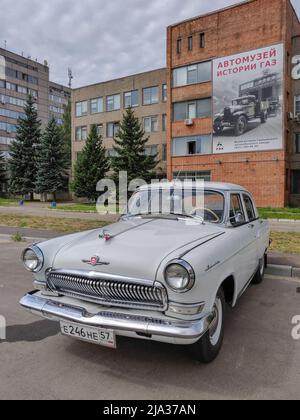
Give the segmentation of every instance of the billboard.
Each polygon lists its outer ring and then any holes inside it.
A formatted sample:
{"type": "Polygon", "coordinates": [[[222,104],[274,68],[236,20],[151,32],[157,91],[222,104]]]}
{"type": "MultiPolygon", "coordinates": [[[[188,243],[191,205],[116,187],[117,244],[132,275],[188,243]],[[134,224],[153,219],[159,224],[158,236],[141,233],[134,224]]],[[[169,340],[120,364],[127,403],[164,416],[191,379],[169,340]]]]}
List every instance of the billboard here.
{"type": "Polygon", "coordinates": [[[213,154],[225,153],[270,150],[283,148],[283,88],[284,54],[283,43],[272,46],[213,60],[213,125],[214,129],[213,142],[213,154]]]}

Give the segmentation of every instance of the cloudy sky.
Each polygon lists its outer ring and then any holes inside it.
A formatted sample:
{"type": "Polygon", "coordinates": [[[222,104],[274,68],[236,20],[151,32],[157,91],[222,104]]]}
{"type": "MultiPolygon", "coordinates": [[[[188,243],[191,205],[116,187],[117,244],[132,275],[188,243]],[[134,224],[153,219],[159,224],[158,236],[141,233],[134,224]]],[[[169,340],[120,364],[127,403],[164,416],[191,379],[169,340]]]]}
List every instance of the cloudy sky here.
{"type": "MultiPolygon", "coordinates": [[[[30,55],[42,62],[46,58],[50,65],[51,79],[56,82],[67,84],[67,72],[68,66],[72,68],[74,76],[73,86],[75,87],[107,80],[165,66],[165,29],[168,25],[194,16],[239,2],[239,0],[85,0],[0,0],[0,8],[2,16],[0,30],[0,44],[2,48],[6,39],[8,49],[20,54],[22,50],[26,56],[30,55]]],[[[293,5],[300,15],[300,0],[292,0],[293,5]]]]}

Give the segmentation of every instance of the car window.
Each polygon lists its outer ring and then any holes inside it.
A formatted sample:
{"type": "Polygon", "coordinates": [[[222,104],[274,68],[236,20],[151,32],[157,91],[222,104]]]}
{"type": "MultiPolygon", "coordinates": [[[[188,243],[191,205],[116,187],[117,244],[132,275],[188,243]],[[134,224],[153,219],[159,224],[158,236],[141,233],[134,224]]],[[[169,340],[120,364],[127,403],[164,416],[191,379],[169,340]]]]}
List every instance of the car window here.
{"type": "Polygon", "coordinates": [[[244,202],[245,206],[249,221],[252,221],[256,219],[256,216],[253,203],[249,196],[245,195],[243,195],[244,202]]]}
{"type": "Polygon", "coordinates": [[[233,226],[237,226],[246,222],[246,220],[242,204],[241,198],[239,194],[231,194],[230,207],[230,221],[232,225],[233,226]]]}

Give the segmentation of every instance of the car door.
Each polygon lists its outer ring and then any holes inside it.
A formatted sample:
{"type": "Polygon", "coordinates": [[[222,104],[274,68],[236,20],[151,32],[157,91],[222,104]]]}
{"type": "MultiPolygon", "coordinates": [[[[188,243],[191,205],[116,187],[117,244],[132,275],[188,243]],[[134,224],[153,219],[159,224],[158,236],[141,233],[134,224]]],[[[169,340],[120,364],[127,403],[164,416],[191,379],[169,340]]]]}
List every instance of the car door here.
{"type": "Polygon", "coordinates": [[[235,275],[238,287],[238,295],[243,291],[256,270],[257,254],[256,242],[254,230],[250,225],[248,218],[245,211],[245,208],[241,194],[237,192],[238,193],[231,193],[230,200],[230,213],[229,217],[230,223],[233,229],[232,232],[233,245],[236,250],[233,259],[233,263],[235,271],[235,275]]]}
{"type": "Polygon", "coordinates": [[[268,228],[266,224],[265,224],[263,220],[259,219],[256,207],[251,197],[247,194],[243,192],[243,201],[245,209],[246,214],[249,222],[249,228],[252,232],[252,235],[256,242],[256,252],[257,254],[256,265],[257,268],[259,264],[259,260],[263,257],[266,250],[268,246],[268,228]]]}

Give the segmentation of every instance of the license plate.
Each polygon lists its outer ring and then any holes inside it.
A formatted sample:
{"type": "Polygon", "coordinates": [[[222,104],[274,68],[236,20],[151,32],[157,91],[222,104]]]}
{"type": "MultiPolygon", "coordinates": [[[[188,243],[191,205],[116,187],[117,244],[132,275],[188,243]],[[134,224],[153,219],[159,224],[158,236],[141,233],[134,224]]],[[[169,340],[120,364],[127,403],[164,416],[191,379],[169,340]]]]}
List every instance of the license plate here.
{"type": "Polygon", "coordinates": [[[112,348],[116,348],[116,337],[114,331],[109,330],[96,328],[74,323],[65,322],[61,322],[60,325],[62,334],[85,341],[112,348]]]}

